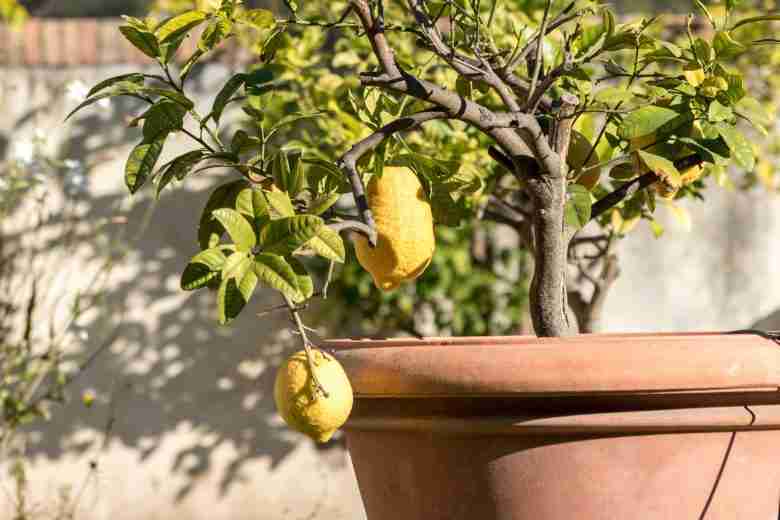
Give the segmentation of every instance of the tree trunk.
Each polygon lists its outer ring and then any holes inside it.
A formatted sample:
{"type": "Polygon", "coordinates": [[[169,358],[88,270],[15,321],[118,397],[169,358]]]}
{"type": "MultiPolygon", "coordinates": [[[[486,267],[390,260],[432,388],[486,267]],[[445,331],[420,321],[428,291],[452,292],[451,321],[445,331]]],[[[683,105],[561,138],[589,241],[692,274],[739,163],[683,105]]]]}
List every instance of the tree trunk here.
{"type": "MultiPolygon", "coordinates": [[[[572,234],[565,223],[564,215],[566,199],[568,166],[566,162],[573,120],[572,115],[578,100],[564,98],[550,136],[554,151],[558,154],[557,171],[542,171],[528,180],[528,188],[534,203],[533,227],[534,251],[534,274],[530,290],[530,309],[535,332],[539,337],[559,337],[577,334],[577,324],[570,311],[567,301],[567,291],[566,280],[568,245],[572,234]]],[[[539,164],[551,164],[546,159],[539,164]]]]}

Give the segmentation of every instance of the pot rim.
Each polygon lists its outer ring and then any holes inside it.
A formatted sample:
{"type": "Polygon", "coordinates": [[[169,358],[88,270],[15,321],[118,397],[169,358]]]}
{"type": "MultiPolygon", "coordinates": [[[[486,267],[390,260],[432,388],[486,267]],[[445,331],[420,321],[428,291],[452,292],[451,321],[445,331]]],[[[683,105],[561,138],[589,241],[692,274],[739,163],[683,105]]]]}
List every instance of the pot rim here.
{"type": "Polygon", "coordinates": [[[322,346],[333,350],[349,375],[357,398],[384,397],[447,397],[603,395],[708,392],[780,392],[780,344],[759,334],[734,334],[718,332],[674,332],[669,333],[631,333],[587,334],[563,338],[539,338],[532,336],[366,339],[327,340],[322,346]]]}

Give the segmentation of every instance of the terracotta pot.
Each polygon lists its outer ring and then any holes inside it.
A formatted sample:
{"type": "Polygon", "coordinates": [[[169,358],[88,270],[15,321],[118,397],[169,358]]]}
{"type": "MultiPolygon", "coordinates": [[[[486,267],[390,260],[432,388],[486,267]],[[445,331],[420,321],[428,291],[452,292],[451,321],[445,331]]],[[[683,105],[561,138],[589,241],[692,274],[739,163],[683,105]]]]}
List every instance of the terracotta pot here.
{"type": "Polygon", "coordinates": [[[520,337],[330,341],[351,379],[358,399],[346,429],[348,445],[369,520],[463,520],[744,519],[777,520],[780,508],[780,344],[757,335],[697,334],[625,334],[587,335],[563,339],[520,337]]]}

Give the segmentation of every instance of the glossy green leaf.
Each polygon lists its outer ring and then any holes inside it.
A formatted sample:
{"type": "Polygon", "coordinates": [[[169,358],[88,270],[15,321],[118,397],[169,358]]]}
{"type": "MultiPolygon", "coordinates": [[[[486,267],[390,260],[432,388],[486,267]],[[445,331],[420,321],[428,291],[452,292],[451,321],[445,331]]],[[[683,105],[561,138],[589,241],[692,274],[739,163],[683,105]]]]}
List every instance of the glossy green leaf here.
{"type": "Polygon", "coordinates": [[[165,21],[156,29],[155,34],[160,43],[165,43],[179,38],[192,29],[205,21],[207,17],[206,13],[199,11],[189,11],[180,15],[172,17],[165,21]]]}
{"type": "Polygon", "coordinates": [[[577,184],[570,184],[567,188],[567,192],[564,217],[566,224],[575,228],[580,229],[590,221],[592,204],[590,192],[584,186],[577,184]]]}
{"type": "Polygon", "coordinates": [[[251,186],[245,188],[240,191],[237,197],[235,207],[238,212],[248,217],[252,220],[268,217],[269,211],[267,202],[261,190],[251,186]]]}
{"type": "Polygon", "coordinates": [[[212,248],[200,252],[192,258],[186,267],[182,275],[180,284],[182,289],[188,291],[200,288],[206,286],[215,279],[219,277],[221,273],[227,258],[219,248],[212,248]]]}
{"type": "Polygon", "coordinates": [[[289,263],[282,256],[268,253],[262,253],[254,256],[254,272],[262,283],[279,291],[293,301],[302,301],[304,298],[298,286],[298,276],[289,263]]]}
{"type": "Polygon", "coordinates": [[[258,283],[258,277],[255,272],[253,258],[245,253],[237,252],[227,258],[222,274],[222,280],[217,294],[218,304],[218,315],[219,323],[224,325],[229,323],[237,317],[249,301],[258,283]]]}
{"type": "Polygon", "coordinates": [[[161,136],[166,136],[169,132],[180,130],[183,125],[184,118],[186,111],[179,103],[166,99],[157,102],[147,110],[143,116],[141,116],[144,120],[143,134],[145,140],[151,141],[161,136]]]}
{"type": "Polygon", "coordinates": [[[136,146],[131,152],[125,166],[125,183],[132,195],[139,189],[143,185],[152,173],[158,159],[162,152],[167,135],[164,135],[150,142],[145,141],[136,146]]]}
{"type": "Polygon", "coordinates": [[[324,225],[318,229],[316,234],[306,245],[322,257],[341,263],[345,262],[346,253],[343,240],[339,234],[328,226],[324,225]]]}
{"type": "Polygon", "coordinates": [[[232,30],[232,23],[229,19],[222,15],[216,15],[212,20],[202,34],[199,40],[198,45],[199,50],[203,52],[207,52],[212,50],[216,47],[230,35],[232,30]]]}
{"type": "Polygon", "coordinates": [[[325,194],[312,201],[309,205],[309,213],[315,215],[320,215],[332,207],[340,198],[342,194],[336,193],[328,193],[330,194],[325,194]]]}
{"type": "Polygon", "coordinates": [[[275,185],[283,191],[288,193],[292,199],[303,189],[305,179],[301,161],[294,157],[288,152],[284,150],[280,150],[274,157],[272,165],[272,171],[275,185]],[[294,164],[290,164],[294,159],[294,164]]]}
{"type": "Polygon", "coordinates": [[[319,217],[311,215],[298,215],[291,217],[287,217],[268,222],[259,232],[259,242],[264,252],[286,255],[290,254],[305,244],[314,237],[324,224],[323,220],[319,217]]]}
{"type": "Polygon", "coordinates": [[[291,217],[295,215],[295,210],[292,204],[292,202],[289,196],[286,192],[275,190],[265,190],[263,191],[269,206],[273,211],[277,217],[291,217]]]}
{"type": "Polygon", "coordinates": [[[732,30],[749,24],[767,22],[776,21],[780,21],[780,14],[770,14],[766,15],[758,16],[754,17],[746,18],[737,22],[733,25],[732,30]]]}
{"type": "Polygon", "coordinates": [[[719,31],[715,36],[713,42],[713,47],[719,59],[731,59],[748,50],[747,47],[734,39],[728,31],[719,31]]]}
{"type": "Polygon", "coordinates": [[[144,85],[144,76],[140,73],[130,73],[116,76],[107,79],[100,82],[90,89],[87,95],[88,98],[102,91],[119,83],[134,84],[140,86],[144,85]]]}
{"type": "Polygon", "coordinates": [[[164,97],[176,102],[186,109],[191,110],[194,106],[194,102],[182,93],[171,89],[152,87],[144,87],[139,89],[139,92],[150,95],[164,97]]]}
{"type": "Polygon", "coordinates": [[[86,99],[73,109],[65,118],[66,121],[76,113],[82,109],[95,103],[103,99],[121,96],[137,96],[141,90],[141,86],[131,82],[120,82],[113,86],[110,91],[97,94],[86,99]]]}
{"type": "Polygon", "coordinates": [[[314,283],[312,278],[308,273],[303,264],[297,259],[292,257],[287,259],[289,264],[295,273],[297,281],[297,285],[301,298],[299,299],[293,299],[293,302],[300,303],[312,297],[314,290],[314,283]]]}
{"type": "Polygon", "coordinates": [[[240,19],[258,29],[266,29],[275,26],[275,19],[272,11],[265,9],[252,9],[246,11],[240,19]]]}
{"type": "Polygon", "coordinates": [[[222,185],[216,188],[210,196],[200,218],[198,230],[198,239],[201,249],[206,249],[217,244],[225,231],[220,222],[213,218],[212,212],[221,208],[234,208],[236,204],[236,199],[241,191],[250,186],[248,182],[244,180],[237,180],[222,185]]]}
{"type": "Polygon", "coordinates": [[[668,108],[654,105],[650,105],[637,109],[626,116],[623,120],[618,131],[619,136],[623,139],[631,139],[648,135],[665,127],[673,122],[680,117],[679,113],[668,108]]]}
{"type": "Polygon", "coordinates": [[[726,123],[720,123],[717,127],[721,136],[731,151],[736,162],[742,167],[751,172],[755,165],[755,159],[752,146],[742,133],[734,127],[726,123]]]}
{"type": "Polygon", "coordinates": [[[154,34],[148,31],[140,30],[139,28],[128,25],[119,27],[119,30],[125,37],[129,41],[138,49],[146,55],[152,58],[158,58],[160,55],[160,50],[158,41],[154,34]]]}
{"type": "Polygon", "coordinates": [[[226,106],[235,93],[243,86],[246,78],[246,74],[236,74],[227,81],[215,98],[212,109],[211,115],[213,120],[218,124],[226,106]]]}
{"type": "Polygon", "coordinates": [[[631,101],[635,95],[630,91],[620,87],[608,87],[595,93],[594,99],[598,102],[610,105],[614,105],[618,103],[625,103],[631,101]]]}
{"type": "Polygon", "coordinates": [[[723,105],[716,100],[713,100],[710,104],[708,111],[708,118],[710,122],[718,122],[727,120],[733,117],[733,112],[730,107],[727,107],[723,105]]]}
{"type": "Polygon", "coordinates": [[[254,231],[248,221],[238,211],[228,208],[220,208],[212,212],[213,217],[221,224],[237,247],[239,251],[249,251],[256,245],[257,241],[254,231]]]}

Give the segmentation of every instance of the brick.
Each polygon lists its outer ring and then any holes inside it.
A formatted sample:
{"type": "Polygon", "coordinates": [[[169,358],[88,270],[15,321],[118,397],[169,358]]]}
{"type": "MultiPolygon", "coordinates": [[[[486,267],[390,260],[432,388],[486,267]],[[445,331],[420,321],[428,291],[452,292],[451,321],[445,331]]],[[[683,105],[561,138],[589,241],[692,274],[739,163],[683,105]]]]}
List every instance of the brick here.
{"type": "Polygon", "coordinates": [[[80,33],[78,60],[79,64],[86,65],[98,64],[98,20],[93,18],[91,19],[80,19],[79,35],[80,33]]]}
{"type": "Polygon", "coordinates": [[[60,25],[62,38],[61,42],[63,51],[63,63],[68,66],[76,66],[80,64],[80,46],[81,30],[83,25],[79,19],[71,19],[67,20],[63,20],[60,25]]]}
{"type": "Polygon", "coordinates": [[[60,21],[46,19],[41,22],[42,27],[43,63],[50,66],[61,66],[65,64],[65,50],[63,47],[64,30],[60,21]]]}
{"type": "Polygon", "coordinates": [[[29,65],[37,65],[41,64],[42,25],[41,21],[33,19],[28,22],[21,31],[23,38],[22,37],[23,47],[22,51],[23,57],[23,63],[29,65]]]}

